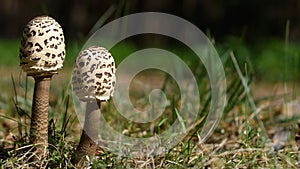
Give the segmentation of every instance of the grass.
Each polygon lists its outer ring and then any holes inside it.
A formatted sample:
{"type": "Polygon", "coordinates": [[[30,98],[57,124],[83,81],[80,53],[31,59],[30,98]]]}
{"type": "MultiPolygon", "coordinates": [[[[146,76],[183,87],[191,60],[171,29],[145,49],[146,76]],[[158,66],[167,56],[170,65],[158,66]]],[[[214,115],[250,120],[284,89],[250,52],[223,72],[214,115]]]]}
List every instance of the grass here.
{"type": "MultiPolygon", "coordinates": [[[[199,133],[202,127],[210,107],[210,87],[204,68],[199,66],[195,61],[186,59],[195,75],[200,86],[201,102],[200,116],[193,130],[177,145],[162,155],[135,158],[123,157],[104,150],[99,149],[96,156],[86,161],[86,166],[93,168],[201,168],[205,167],[220,168],[299,168],[299,153],[295,139],[298,117],[286,118],[281,118],[283,114],[283,105],[291,100],[297,99],[299,94],[296,88],[287,86],[289,89],[284,100],[273,91],[276,82],[297,83],[299,68],[299,61],[300,49],[297,44],[289,44],[285,47],[284,42],[273,39],[262,45],[249,46],[239,38],[231,37],[216,46],[225,68],[227,79],[227,104],[220,124],[211,137],[205,143],[199,143],[199,133]],[[291,135],[284,142],[284,147],[278,150],[273,149],[276,142],[273,137],[281,129],[291,135]],[[266,83],[268,88],[262,88],[268,95],[261,97],[260,93],[254,93],[260,86],[251,87],[258,81],[266,83]],[[287,61],[288,68],[282,64],[283,60],[287,61]]],[[[7,41],[1,40],[0,45],[0,50],[2,54],[0,58],[2,73],[3,78],[0,85],[3,91],[0,97],[0,138],[0,168],[21,168],[33,166],[35,162],[27,161],[27,151],[32,147],[28,142],[28,136],[33,88],[32,79],[25,77],[18,67],[18,48],[19,44],[18,40],[7,41]]],[[[49,114],[50,120],[49,131],[50,139],[50,156],[42,162],[42,166],[47,166],[51,168],[70,168],[74,167],[70,162],[70,157],[79,140],[81,127],[76,116],[74,106],[71,98],[72,94],[70,82],[72,67],[76,56],[80,49],[79,44],[67,44],[67,55],[65,67],[58,76],[54,76],[52,83],[49,114]]],[[[128,121],[116,111],[111,100],[106,109],[105,118],[116,130],[133,137],[148,137],[162,132],[173,124],[175,119],[179,119],[181,127],[186,128],[185,124],[177,110],[180,99],[177,92],[178,88],[173,79],[161,72],[150,71],[142,73],[136,80],[140,80],[144,77],[159,76],[162,82],[162,86],[170,103],[163,115],[151,123],[141,124],[128,121]]],[[[118,63],[129,54],[139,48],[130,44],[120,44],[112,52],[118,63]]],[[[137,106],[147,104],[147,100],[141,100],[146,94],[133,88],[132,93],[133,100],[138,102],[137,106]]],[[[187,54],[181,51],[176,51],[175,47],[170,47],[169,50],[179,55],[187,54]]]]}

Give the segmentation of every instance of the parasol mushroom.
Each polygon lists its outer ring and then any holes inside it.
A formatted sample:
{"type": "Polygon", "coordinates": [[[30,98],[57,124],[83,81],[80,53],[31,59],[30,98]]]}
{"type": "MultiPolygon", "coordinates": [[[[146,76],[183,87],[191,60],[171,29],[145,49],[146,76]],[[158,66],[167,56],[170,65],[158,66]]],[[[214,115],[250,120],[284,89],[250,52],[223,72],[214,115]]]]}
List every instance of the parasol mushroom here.
{"type": "Polygon", "coordinates": [[[86,108],[85,119],[82,134],[78,145],[72,157],[72,163],[77,165],[80,161],[84,161],[86,156],[94,155],[97,147],[96,142],[98,137],[100,114],[100,103],[109,100],[113,94],[115,82],[115,65],[114,60],[111,54],[105,48],[96,46],[92,46],[80,52],[76,60],[76,64],[73,72],[72,83],[74,92],[77,96],[79,100],[86,103],[86,108]]]}
{"type": "Polygon", "coordinates": [[[22,68],[27,74],[27,76],[31,76],[34,78],[35,82],[33,98],[31,119],[30,132],[30,142],[36,145],[36,153],[39,157],[43,157],[47,154],[48,138],[48,114],[49,96],[50,82],[53,75],[56,74],[58,69],[62,68],[65,57],[65,47],[63,31],[60,25],[52,18],[48,16],[39,16],[29,21],[23,32],[20,50],[20,64],[22,68]]]}

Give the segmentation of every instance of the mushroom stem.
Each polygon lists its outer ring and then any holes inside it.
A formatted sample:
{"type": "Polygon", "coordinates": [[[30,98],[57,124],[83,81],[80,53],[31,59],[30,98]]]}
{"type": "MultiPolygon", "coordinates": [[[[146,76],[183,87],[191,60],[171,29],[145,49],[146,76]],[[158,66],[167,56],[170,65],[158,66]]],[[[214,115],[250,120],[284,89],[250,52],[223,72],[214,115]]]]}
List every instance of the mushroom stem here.
{"type": "Polygon", "coordinates": [[[97,102],[93,101],[94,102],[87,102],[86,109],[85,119],[83,129],[81,136],[80,141],[74,153],[73,152],[72,160],[71,160],[74,165],[76,165],[86,160],[86,156],[91,156],[95,154],[97,146],[96,142],[98,139],[99,130],[100,114],[100,102],[98,99],[97,102]]]}
{"type": "Polygon", "coordinates": [[[35,150],[36,154],[40,157],[44,157],[47,155],[48,139],[48,111],[49,99],[49,95],[51,76],[46,76],[48,77],[35,77],[35,84],[33,97],[32,110],[31,120],[30,133],[30,142],[37,145],[35,150]]]}

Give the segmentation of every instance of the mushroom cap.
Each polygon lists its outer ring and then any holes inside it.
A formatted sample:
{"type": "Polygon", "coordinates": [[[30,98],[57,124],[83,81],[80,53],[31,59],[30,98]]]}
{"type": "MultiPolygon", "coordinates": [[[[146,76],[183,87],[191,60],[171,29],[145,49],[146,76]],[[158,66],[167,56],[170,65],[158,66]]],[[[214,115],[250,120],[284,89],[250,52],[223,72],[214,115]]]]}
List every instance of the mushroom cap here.
{"type": "Polygon", "coordinates": [[[27,74],[29,76],[45,76],[55,74],[58,69],[62,68],[65,57],[65,47],[63,31],[60,25],[52,18],[48,16],[39,16],[29,21],[24,29],[21,42],[20,53],[20,64],[22,68],[27,74]]]}
{"type": "Polygon", "coordinates": [[[73,70],[73,75],[72,80],[73,90],[77,96],[81,101],[95,101],[95,99],[102,101],[107,101],[113,95],[115,82],[116,81],[115,74],[116,69],[115,68],[115,64],[114,59],[109,51],[102,47],[92,46],[80,52],[76,60],[75,68],[73,70]]]}

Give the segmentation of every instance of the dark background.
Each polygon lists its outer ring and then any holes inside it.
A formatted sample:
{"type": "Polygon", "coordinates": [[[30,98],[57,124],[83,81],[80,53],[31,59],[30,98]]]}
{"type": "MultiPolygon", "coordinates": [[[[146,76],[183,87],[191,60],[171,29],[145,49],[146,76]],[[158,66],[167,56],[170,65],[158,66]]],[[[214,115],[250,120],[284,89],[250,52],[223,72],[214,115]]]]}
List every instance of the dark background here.
{"type": "Polygon", "coordinates": [[[116,10],[106,22],[127,14],[148,11],[153,11],[169,13],[182,17],[195,24],[205,33],[209,32],[217,41],[221,41],[227,36],[232,36],[242,37],[246,42],[252,43],[272,37],[285,38],[285,26],[287,21],[290,20],[290,41],[295,42],[300,42],[300,0],[205,0],[113,0],[87,0],[89,1],[78,0],[0,0],[0,37],[6,39],[19,38],[26,23],[36,16],[46,14],[55,18],[63,26],[67,40],[81,40],[88,36],[88,33],[96,22],[105,12],[109,8],[113,5],[116,10]]]}

